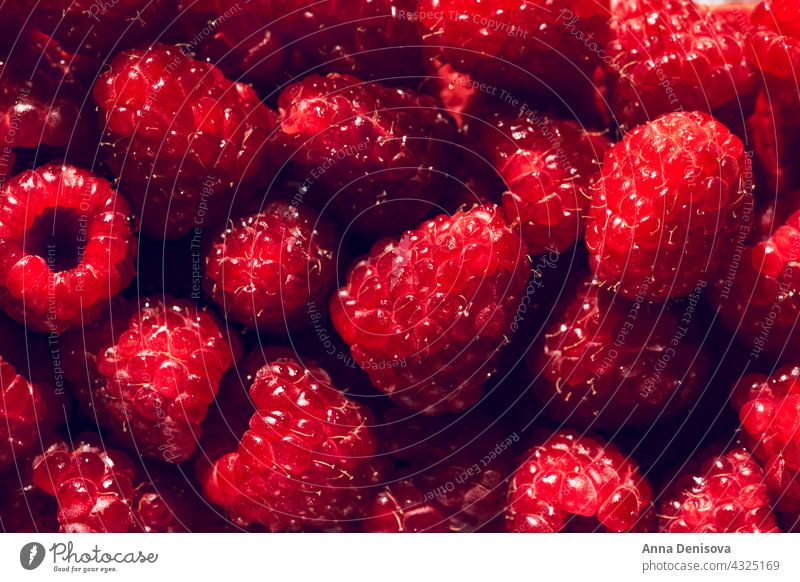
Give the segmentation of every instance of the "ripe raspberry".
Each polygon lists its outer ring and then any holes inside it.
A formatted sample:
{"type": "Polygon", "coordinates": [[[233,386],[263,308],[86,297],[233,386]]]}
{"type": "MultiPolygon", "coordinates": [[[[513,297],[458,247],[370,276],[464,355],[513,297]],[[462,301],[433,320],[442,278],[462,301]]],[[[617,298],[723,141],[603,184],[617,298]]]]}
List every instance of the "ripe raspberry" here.
{"type": "Polygon", "coordinates": [[[279,357],[258,370],[249,394],[257,410],[250,419],[250,428],[240,440],[237,451],[222,456],[202,478],[205,495],[211,501],[225,508],[236,525],[243,526],[258,522],[270,531],[327,530],[341,528],[356,517],[361,506],[371,457],[376,449],[367,411],[337,390],[324,370],[314,366],[305,368],[292,357],[279,357]]]}
{"type": "Polygon", "coordinates": [[[743,29],[720,15],[696,4],[691,0],[636,0],[609,22],[610,36],[606,61],[612,109],[620,125],[632,127],[673,111],[706,111],[724,119],[742,119],[742,111],[751,110],[757,86],[755,74],[748,60],[743,29]]]}
{"type": "Polygon", "coordinates": [[[515,117],[496,110],[482,117],[482,122],[475,125],[474,147],[484,155],[504,180],[508,190],[503,195],[503,205],[506,221],[511,225],[521,224],[523,237],[532,255],[542,254],[547,249],[563,252],[583,235],[582,217],[588,212],[591,198],[591,189],[600,176],[601,162],[611,143],[603,133],[585,131],[577,122],[557,119],[531,110],[515,117]]]}
{"type": "Polygon", "coordinates": [[[94,87],[94,97],[100,108],[109,148],[109,161],[114,172],[120,178],[120,190],[129,196],[143,220],[143,232],[155,238],[179,238],[194,228],[214,226],[223,222],[237,199],[247,198],[256,182],[267,183],[271,165],[275,162],[276,150],[269,137],[276,124],[274,113],[262,103],[250,86],[229,81],[214,66],[193,59],[179,49],[159,45],[147,50],[133,50],[118,54],[94,87]]]}
{"type": "Polygon", "coordinates": [[[397,464],[392,481],[383,488],[367,507],[364,529],[369,532],[468,532],[485,529],[503,510],[506,493],[505,481],[509,475],[513,453],[510,449],[519,439],[518,435],[503,436],[491,419],[472,416],[453,419],[422,417],[404,418],[390,414],[387,418],[383,443],[397,464]]]}
{"type": "Polygon", "coordinates": [[[32,476],[34,485],[46,493],[55,497],[58,503],[58,522],[62,533],[85,533],[168,532],[181,530],[179,522],[170,508],[172,502],[161,493],[154,492],[152,483],[139,477],[136,468],[130,458],[122,451],[105,449],[96,443],[100,442],[98,436],[88,435],[73,446],[65,442],[55,443],[32,461],[32,476]]]}
{"type": "Polygon", "coordinates": [[[796,76],[800,69],[800,0],[762,0],[756,7],[751,16],[752,29],[749,34],[749,43],[753,65],[762,72],[769,89],[770,100],[775,104],[785,105],[794,108],[800,106],[800,99],[797,94],[796,76]]]}
{"type": "Polygon", "coordinates": [[[344,226],[380,236],[414,226],[429,212],[439,197],[442,183],[450,168],[448,145],[455,140],[455,124],[430,98],[402,89],[391,89],[375,83],[364,83],[351,76],[332,74],[325,77],[312,75],[286,88],[279,98],[281,121],[281,139],[292,154],[292,161],[308,173],[306,190],[317,196],[323,195],[344,226]],[[326,186],[318,193],[313,187],[317,181],[326,186]]]}
{"type": "Polygon", "coordinates": [[[17,373],[15,367],[0,357],[0,472],[7,468],[36,443],[42,433],[46,433],[45,420],[45,404],[42,393],[45,388],[37,384],[33,384],[17,373]]]}
{"type": "Polygon", "coordinates": [[[60,332],[72,326],[83,325],[99,316],[106,307],[108,299],[129,285],[135,274],[136,239],[128,205],[112,188],[109,182],[84,170],[70,166],[48,165],[17,175],[5,185],[0,202],[0,305],[12,317],[37,331],[60,332]]]}
{"type": "Polygon", "coordinates": [[[490,2],[479,0],[418,0],[417,6],[426,43],[433,48],[443,50],[444,58],[458,70],[468,72],[475,78],[502,87],[519,86],[556,92],[575,90],[576,80],[588,78],[598,63],[598,54],[606,42],[609,11],[608,0],[494,0],[490,2]]]}
{"type": "Polygon", "coordinates": [[[744,447],[737,447],[724,454],[708,457],[697,470],[682,476],[672,484],[666,497],[661,500],[659,513],[660,531],[670,533],[753,533],[778,531],[764,481],[764,472],[744,447]]]}
{"type": "Polygon", "coordinates": [[[416,0],[359,0],[346,2],[328,0],[311,4],[306,0],[255,1],[232,8],[229,0],[208,0],[204,2],[185,2],[188,19],[185,25],[198,40],[201,55],[209,59],[232,78],[244,77],[254,82],[287,81],[310,71],[347,73],[366,78],[398,78],[415,73],[421,56],[420,51],[421,40],[415,22],[398,14],[413,12],[416,0]],[[205,20],[214,30],[207,38],[197,34],[205,20]]]}
{"type": "MultiPolygon", "coordinates": [[[[528,368],[533,377],[536,396],[557,421],[584,428],[615,430],[623,426],[647,426],[656,420],[667,419],[688,407],[705,385],[707,366],[706,358],[689,327],[660,305],[632,302],[603,289],[589,278],[580,282],[571,298],[556,310],[542,341],[528,353],[528,368]]],[[[691,297],[695,306],[700,298],[701,291],[691,297]]]]}
{"type": "Polygon", "coordinates": [[[767,488],[775,500],[777,510],[796,514],[800,513],[800,367],[785,366],[769,377],[755,374],[743,377],[734,388],[733,401],[738,410],[741,423],[756,457],[764,464],[767,488]]]}
{"type": "Polygon", "coordinates": [[[67,371],[71,379],[78,387],[80,399],[84,405],[91,403],[98,422],[126,441],[141,455],[176,463],[187,460],[193,454],[208,407],[216,396],[221,376],[234,363],[239,351],[237,339],[224,332],[211,313],[187,301],[167,299],[143,300],[139,309],[133,304],[112,307],[110,316],[92,328],[64,340],[81,367],[67,371]]]}
{"type": "Polygon", "coordinates": [[[713,273],[718,255],[723,256],[741,226],[742,216],[752,203],[752,195],[746,185],[748,165],[742,142],[719,122],[702,112],[678,113],[665,115],[632,131],[606,155],[601,179],[594,195],[586,236],[593,271],[602,282],[618,284],[620,293],[632,300],[638,296],[654,301],[687,295],[708,272],[713,273]]]}
{"type": "Polygon", "coordinates": [[[746,238],[740,239],[726,269],[720,271],[712,301],[718,309],[723,323],[736,332],[740,339],[751,343],[753,353],[757,355],[764,351],[772,353],[787,349],[789,354],[800,347],[800,328],[796,325],[800,314],[800,273],[797,268],[800,257],[800,210],[796,210],[782,224],[772,231],[771,235],[755,243],[745,244],[746,238]]]}
{"type": "Polygon", "coordinates": [[[355,360],[369,375],[373,384],[403,407],[430,415],[462,411],[477,402],[488,375],[493,371],[498,351],[506,343],[513,317],[529,274],[529,265],[521,239],[505,225],[499,207],[487,205],[459,212],[452,216],[441,215],[404,234],[400,238],[377,243],[367,257],[350,270],[347,283],[331,301],[331,315],[335,328],[348,345],[355,360]]]}
{"type": "Polygon", "coordinates": [[[650,531],[654,521],[651,486],[641,474],[634,461],[626,457],[614,446],[570,430],[562,430],[552,435],[542,444],[534,447],[511,479],[506,514],[507,530],[517,533],[549,533],[561,531],[591,532],[596,531],[622,532],[631,531],[650,531]]]}
{"type": "Polygon", "coordinates": [[[332,226],[322,220],[312,211],[282,202],[272,202],[260,213],[242,219],[227,229],[216,241],[206,259],[206,287],[210,295],[223,309],[227,316],[246,325],[279,333],[301,324],[308,302],[326,299],[335,275],[334,255],[336,239],[332,226]]]}

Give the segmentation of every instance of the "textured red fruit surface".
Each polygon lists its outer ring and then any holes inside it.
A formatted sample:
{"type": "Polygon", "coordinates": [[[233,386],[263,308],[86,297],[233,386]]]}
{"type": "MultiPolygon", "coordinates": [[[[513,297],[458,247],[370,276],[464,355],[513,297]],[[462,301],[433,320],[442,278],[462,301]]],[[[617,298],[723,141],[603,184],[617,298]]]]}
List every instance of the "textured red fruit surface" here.
{"type": "Polygon", "coordinates": [[[203,477],[204,490],[208,499],[225,508],[235,524],[242,526],[258,523],[270,531],[323,530],[347,529],[354,523],[372,477],[370,462],[376,446],[368,411],[339,392],[326,372],[318,367],[305,367],[292,357],[282,357],[269,362],[257,372],[250,390],[250,397],[256,409],[236,451],[223,455],[203,477]]]}
{"type": "MultiPolygon", "coordinates": [[[[625,426],[647,426],[656,420],[667,419],[686,409],[695,399],[707,381],[708,363],[695,334],[686,326],[683,314],[674,314],[660,305],[637,303],[611,293],[589,278],[580,282],[569,299],[549,318],[550,325],[538,347],[528,353],[528,370],[533,377],[536,396],[555,419],[568,425],[594,429],[615,429],[625,426]]],[[[702,290],[692,294],[695,306],[699,300],[702,290]]]]}
{"type": "Polygon", "coordinates": [[[732,533],[743,532],[750,533],[778,531],[767,491],[764,472],[746,449],[738,447],[725,453],[706,458],[696,473],[688,473],[679,477],[672,485],[670,493],[660,503],[659,515],[660,531],[674,533],[732,533]]]}
{"type": "Polygon", "coordinates": [[[550,533],[560,531],[609,531],[613,532],[634,531],[652,531],[653,520],[651,486],[641,474],[635,462],[624,456],[616,447],[570,430],[561,430],[530,451],[510,481],[506,517],[507,531],[526,533],[550,533]]]}
{"type": "Polygon", "coordinates": [[[755,72],[747,57],[745,30],[749,27],[745,16],[743,26],[688,0],[634,0],[610,20],[610,37],[604,63],[609,75],[608,83],[612,109],[619,124],[632,127],[669,112],[698,110],[721,115],[728,113],[734,119],[752,109],[757,85],[755,72]]]}
{"type": "Polygon", "coordinates": [[[142,219],[144,233],[154,238],[179,238],[194,228],[213,227],[224,221],[235,201],[250,195],[249,179],[263,180],[276,160],[276,148],[269,139],[277,124],[274,113],[262,103],[251,86],[227,80],[220,70],[207,63],[196,60],[179,48],[158,45],[146,50],[138,49],[119,53],[94,86],[94,97],[100,108],[101,121],[108,143],[109,162],[120,183],[120,190],[129,197],[142,219]]]}
{"type": "Polygon", "coordinates": [[[32,384],[18,373],[12,365],[0,357],[0,472],[8,467],[36,444],[40,435],[40,430],[44,433],[45,421],[45,403],[41,394],[43,387],[32,384]]]}
{"type": "Polygon", "coordinates": [[[525,111],[516,117],[503,111],[491,111],[472,124],[476,149],[482,152],[504,180],[507,190],[503,195],[503,207],[507,223],[521,226],[523,237],[532,255],[540,254],[548,250],[563,252],[584,235],[583,217],[588,212],[592,195],[591,190],[599,178],[602,161],[610,142],[604,133],[587,131],[576,122],[558,119],[535,111],[525,111]]]}
{"type": "Polygon", "coordinates": [[[771,97],[776,105],[787,105],[795,108],[800,102],[797,93],[795,77],[800,67],[800,4],[795,0],[763,0],[756,7],[751,16],[752,27],[749,36],[749,43],[753,65],[763,73],[766,81],[771,90],[771,97]]]}
{"type": "Polygon", "coordinates": [[[620,294],[632,299],[639,297],[654,301],[686,295],[702,280],[709,280],[717,268],[718,257],[724,257],[736,243],[732,239],[742,225],[742,217],[752,204],[752,193],[745,187],[748,163],[742,142],[723,125],[706,114],[679,112],[665,115],[635,129],[608,151],[603,166],[602,177],[594,194],[586,238],[592,268],[599,279],[610,285],[617,285],[620,294]]]}
{"type": "Polygon", "coordinates": [[[334,256],[337,239],[330,224],[308,209],[281,202],[273,202],[257,214],[246,217],[226,229],[214,244],[206,260],[206,285],[212,298],[218,303],[229,317],[244,324],[262,329],[283,332],[287,326],[300,326],[311,302],[323,304],[331,287],[335,273],[334,256]]]}
{"type": "Polygon", "coordinates": [[[12,317],[36,331],[59,332],[73,326],[81,326],[97,318],[104,310],[109,299],[128,286],[135,275],[134,261],[136,254],[135,224],[126,200],[114,190],[109,182],[85,170],[71,166],[47,165],[16,176],[6,184],[0,197],[0,306],[12,317]]]}
{"type": "Polygon", "coordinates": [[[733,400],[738,410],[742,428],[757,457],[764,465],[767,486],[776,501],[776,509],[798,515],[800,511],[800,368],[787,366],[768,377],[761,375],[752,375],[742,378],[734,389],[733,400]]]}
{"type": "Polygon", "coordinates": [[[451,216],[441,215],[396,239],[376,243],[368,257],[356,264],[349,273],[346,285],[332,298],[331,313],[336,330],[350,346],[353,357],[368,374],[374,385],[403,407],[429,414],[463,411],[479,399],[484,382],[495,364],[496,354],[506,342],[529,272],[529,265],[521,238],[504,223],[499,207],[477,206],[451,216]]]}

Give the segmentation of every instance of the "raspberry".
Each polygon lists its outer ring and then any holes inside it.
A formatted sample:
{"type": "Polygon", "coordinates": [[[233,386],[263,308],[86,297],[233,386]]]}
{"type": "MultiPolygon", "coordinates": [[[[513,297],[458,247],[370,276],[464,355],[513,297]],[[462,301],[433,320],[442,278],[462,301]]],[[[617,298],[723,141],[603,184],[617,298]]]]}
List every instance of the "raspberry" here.
{"type": "Polygon", "coordinates": [[[563,252],[581,236],[583,231],[582,217],[588,212],[591,196],[590,189],[600,177],[600,165],[610,142],[604,134],[584,130],[577,122],[558,119],[529,110],[515,117],[500,111],[492,111],[476,125],[475,148],[483,153],[506,183],[507,190],[503,195],[503,207],[507,223],[521,225],[523,237],[532,255],[542,254],[547,249],[563,252]]]}
{"type": "Polygon", "coordinates": [[[64,340],[84,369],[68,370],[69,379],[78,385],[80,399],[94,408],[97,421],[133,447],[142,455],[176,463],[187,460],[194,452],[209,404],[214,401],[222,375],[233,363],[239,351],[238,341],[223,332],[213,315],[187,301],[167,299],[143,299],[139,309],[133,304],[112,307],[110,316],[92,328],[64,340]]]}
{"type": "Polygon", "coordinates": [[[309,174],[301,192],[324,195],[339,219],[348,227],[379,236],[409,228],[420,221],[437,201],[442,182],[449,170],[448,144],[455,139],[455,124],[430,98],[402,89],[391,89],[375,83],[363,82],[351,76],[331,74],[326,77],[311,75],[285,89],[279,99],[282,140],[292,154],[292,161],[309,174]],[[312,189],[315,182],[325,185],[323,189],[312,189]]]}
{"type": "Polygon", "coordinates": [[[107,301],[130,283],[135,274],[136,239],[128,205],[112,188],[109,182],[84,170],[70,166],[48,165],[17,175],[5,185],[0,203],[0,305],[12,317],[38,331],[59,332],[76,325],[82,325],[98,317],[106,307],[107,301]]]}
{"type": "Polygon", "coordinates": [[[699,110],[741,120],[743,111],[751,110],[757,86],[755,73],[749,63],[743,29],[722,16],[688,0],[636,0],[609,22],[610,36],[606,60],[611,106],[620,125],[632,127],[669,112],[699,110]]]}
{"type": "Polygon", "coordinates": [[[259,370],[250,389],[250,397],[257,410],[250,419],[249,429],[240,440],[236,451],[222,456],[202,478],[206,498],[225,508],[236,525],[243,526],[259,523],[270,531],[327,530],[341,528],[360,511],[371,456],[375,451],[375,440],[370,427],[370,419],[366,410],[346,397],[333,386],[327,372],[313,365],[306,368],[293,358],[280,357],[271,361],[259,370]]]}
{"type": "MultiPolygon", "coordinates": [[[[584,428],[616,430],[622,426],[647,426],[656,420],[667,419],[688,407],[705,385],[707,366],[706,358],[688,327],[660,305],[628,301],[585,279],[577,287],[573,295],[549,320],[549,328],[535,350],[528,352],[528,369],[535,379],[534,388],[537,397],[557,421],[584,428]]],[[[692,298],[697,303],[699,295],[692,298]]]]}
{"type": "Polygon", "coordinates": [[[206,259],[206,286],[210,295],[224,310],[228,317],[247,325],[275,332],[282,332],[301,323],[308,301],[321,301],[326,298],[335,274],[334,257],[336,238],[331,225],[320,220],[312,211],[282,202],[272,202],[258,214],[244,218],[228,228],[216,241],[206,259]]]}
{"type": "Polygon", "coordinates": [[[666,497],[661,501],[659,514],[660,522],[660,531],[670,533],[753,533],[778,531],[764,481],[764,472],[747,450],[741,447],[737,447],[725,453],[708,457],[697,470],[682,476],[673,483],[666,497]]]}
{"type": "Polygon", "coordinates": [[[369,255],[351,269],[346,284],[331,301],[331,315],[335,329],[350,347],[354,359],[369,375],[373,384],[403,407],[431,415],[465,410],[479,399],[483,385],[496,362],[498,352],[505,343],[529,273],[529,264],[520,238],[505,225],[499,207],[486,205],[459,212],[452,216],[441,215],[404,234],[399,238],[376,243],[369,255]]]}
{"type": "Polygon", "coordinates": [[[120,180],[120,187],[141,214],[144,233],[155,238],[179,238],[194,228],[216,226],[224,221],[234,203],[234,196],[248,198],[255,182],[266,182],[277,151],[269,136],[276,124],[274,113],[262,103],[250,86],[229,81],[214,66],[193,59],[179,49],[160,45],[151,49],[128,51],[118,54],[94,87],[94,96],[100,108],[108,143],[110,165],[120,180]]]}
{"type": "Polygon", "coordinates": [[[606,42],[609,11],[607,0],[494,0],[487,2],[480,0],[418,0],[417,6],[426,43],[433,48],[443,50],[444,58],[458,70],[470,73],[474,78],[503,87],[516,86],[558,92],[575,90],[576,80],[588,78],[598,63],[598,54],[606,42]]]}
{"type": "Polygon", "coordinates": [[[504,438],[490,419],[470,417],[447,419],[426,417],[402,418],[398,415],[389,415],[386,421],[386,433],[383,440],[398,466],[392,481],[380,491],[367,508],[364,527],[367,532],[470,532],[486,528],[503,510],[506,492],[505,481],[510,472],[510,448],[520,439],[516,433],[504,438]]]}
{"type": "Polygon", "coordinates": [[[763,73],[773,103],[793,107],[800,106],[800,100],[797,95],[796,75],[800,68],[800,2],[796,0],[762,0],[756,7],[751,16],[752,27],[748,37],[752,61],[755,67],[763,73]]]}
{"type": "Polygon", "coordinates": [[[45,403],[41,394],[45,388],[37,384],[33,384],[17,373],[15,367],[0,357],[0,473],[9,466],[36,443],[40,437],[41,432],[45,432],[45,403]]]}
{"type": "Polygon", "coordinates": [[[738,337],[751,343],[756,356],[764,351],[772,353],[784,350],[792,351],[800,348],[800,330],[797,326],[797,321],[800,316],[800,275],[797,265],[800,260],[800,210],[796,210],[783,224],[773,230],[771,235],[758,242],[747,244],[745,238],[740,238],[727,269],[720,271],[712,301],[718,307],[722,322],[737,333],[738,337]]]}
{"type": "Polygon", "coordinates": [[[256,1],[233,7],[228,0],[209,0],[205,2],[186,2],[190,22],[186,23],[198,40],[201,55],[211,60],[232,78],[244,77],[254,82],[286,81],[311,71],[347,73],[366,78],[398,78],[415,73],[421,56],[420,51],[421,40],[415,22],[401,16],[403,12],[413,12],[416,0],[361,0],[346,2],[328,1],[313,3],[304,0],[256,1]],[[204,26],[196,24],[196,20],[209,22],[214,31],[204,39],[195,33],[204,26]]]}
{"type": "Polygon", "coordinates": [[[800,367],[785,366],[769,377],[756,374],[745,376],[734,387],[733,402],[738,410],[742,426],[756,457],[764,464],[767,488],[776,501],[776,510],[794,514],[800,514],[800,367]]]}
{"type": "Polygon", "coordinates": [[[719,122],[702,112],[668,114],[635,129],[607,152],[600,181],[594,195],[586,236],[592,267],[601,282],[617,284],[623,296],[633,299],[639,296],[654,301],[687,295],[708,272],[713,273],[717,256],[724,256],[742,224],[743,215],[752,204],[752,196],[747,187],[748,164],[742,142],[719,122]]]}
{"type": "Polygon", "coordinates": [[[96,444],[100,438],[89,434],[73,446],[63,442],[57,442],[32,461],[32,477],[34,485],[57,500],[59,530],[66,533],[86,533],[167,532],[181,530],[180,526],[170,507],[171,502],[161,494],[153,491],[152,484],[138,477],[135,465],[123,451],[107,450],[96,444]]]}
{"type": "Polygon", "coordinates": [[[561,531],[591,532],[596,531],[624,532],[631,531],[651,531],[651,524],[654,520],[651,487],[632,460],[626,457],[614,446],[570,430],[560,430],[539,445],[534,447],[511,479],[506,514],[507,529],[512,532],[551,533],[561,531]]]}

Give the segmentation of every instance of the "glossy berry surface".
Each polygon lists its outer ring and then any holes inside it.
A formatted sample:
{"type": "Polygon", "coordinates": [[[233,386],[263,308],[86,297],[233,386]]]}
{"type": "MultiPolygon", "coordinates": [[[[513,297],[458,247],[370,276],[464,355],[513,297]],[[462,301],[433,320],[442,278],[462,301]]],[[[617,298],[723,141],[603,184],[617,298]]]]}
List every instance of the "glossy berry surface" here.
{"type": "Polygon", "coordinates": [[[37,331],[58,332],[90,322],[103,312],[109,299],[129,285],[135,275],[136,229],[128,204],[112,187],[108,181],[86,170],[71,166],[48,165],[17,175],[6,184],[0,194],[0,305],[10,316],[37,331]]]}
{"type": "Polygon", "coordinates": [[[0,471],[6,469],[27,452],[37,443],[40,435],[46,428],[45,402],[41,393],[43,387],[31,383],[18,373],[15,367],[0,357],[0,471]]]}
{"type": "Polygon", "coordinates": [[[373,384],[403,407],[429,414],[463,411],[477,401],[487,376],[493,369],[497,353],[504,345],[529,272],[529,264],[520,237],[505,225],[499,207],[486,205],[459,212],[452,216],[441,215],[404,234],[401,238],[377,243],[368,256],[351,269],[346,283],[331,300],[331,314],[335,328],[349,346],[356,362],[368,373],[373,384]]]}
{"type": "Polygon", "coordinates": [[[221,456],[203,478],[203,488],[208,499],[226,509],[235,524],[242,526],[259,523],[269,531],[328,530],[347,528],[357,517],[371,478],[370,462],[376,446],[368,411],[338,391],[325,371],[318,367],[305,367],[292,357],[281,357],[269,362],[257,372],[250,390],[250,397],[256,409],[235,451],[221,456]]]}
{"type": "Polygon", "coordinates": [[[636,531],[651,531],[652,513],[652,488],[633,461],[622,454],[616,447],[570,430],[561,430],[530,451],[510,481],[506,517],[507,531],[518,533],[549,533],[561,531],[609,531],[613,532],[636,531]]]}
{"type": "Polygon", "coordinates": [[[723,125],[706,114],[699,112],[679,112],[665,115],[635,129],[609,150],[603,165],[602,177],[594,194],[586,236],[591,265],[598,279],[607,284],[617,286],[620,293],[631,300],[640,297],[653,301],[686,295],[702,280],[708,280],[718,268],[716,264],[733,246],[732,238],[742,225],[742,217],[753,199],[743,178],[748,166],[742,142],[723,125]]]}
{"type": "Polygon", "coordinates": [[[746,449],[737,447],[724,454],[715,455],[705,459],[697,471],[680,476],[672,485],[671,491],[660,503],[660,531],[671,533],[753,533],[778,531],[767,491],[764,472],[746,449]]]}
{"type": "Polygon", "coordinates": [[[307,209],[280,202],[270,204],[257,214],[246,217],[224,231],[214,244],[206,260],[206,285],[212,298],[219,304],[229,317],[246,325],[281,332],[289,325],[300,325],[311,302],[322,303],[330,289],[335,273],[334,258],[336,239],[332,226],[307,209]]]}

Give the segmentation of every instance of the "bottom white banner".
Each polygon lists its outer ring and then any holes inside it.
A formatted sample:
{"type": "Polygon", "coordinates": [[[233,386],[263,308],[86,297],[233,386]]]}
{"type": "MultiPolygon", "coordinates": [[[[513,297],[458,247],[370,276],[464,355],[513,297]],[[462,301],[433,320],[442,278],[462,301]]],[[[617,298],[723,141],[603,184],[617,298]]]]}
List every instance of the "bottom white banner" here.
{"type": "Polygon", "coordinates": [[[186,582],[211,580],[229,582],[257,576],[258,580],[392,581],[447,579],[485,582],[489,580],[537,581],[542,580],[678,580],[800,580],[800,536],[793,534],[733,535],[564,534],[542,535],[482,534],[478,535],[432,534],[397,535],[325,534],[236,534],[68,535],[0,534],[0,580],[94,579],[141,582],[146,579],[180,579],[186,582]]]}

